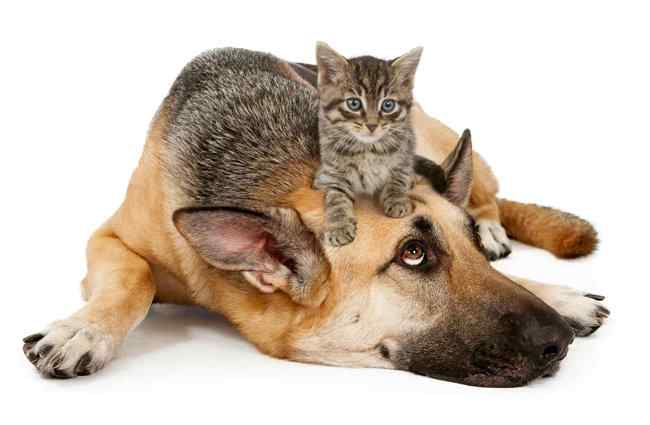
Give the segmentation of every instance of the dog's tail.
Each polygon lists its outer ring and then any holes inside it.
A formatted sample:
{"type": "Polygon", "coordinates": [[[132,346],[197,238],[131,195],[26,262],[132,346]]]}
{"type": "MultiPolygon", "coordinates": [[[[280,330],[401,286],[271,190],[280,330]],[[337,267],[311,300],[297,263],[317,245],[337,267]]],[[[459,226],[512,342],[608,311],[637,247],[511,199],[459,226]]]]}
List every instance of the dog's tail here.
{"type": "Polygon", "coordinates": [[[597,232],[589,222],[572,214],[551,208],[530,204],[519,203],[503,199],[498,199],[501,221],[509,236],[518,241],[547,250],[560,258],[575,258],[590,254],[596,249],[598,242],[597,232]]]}

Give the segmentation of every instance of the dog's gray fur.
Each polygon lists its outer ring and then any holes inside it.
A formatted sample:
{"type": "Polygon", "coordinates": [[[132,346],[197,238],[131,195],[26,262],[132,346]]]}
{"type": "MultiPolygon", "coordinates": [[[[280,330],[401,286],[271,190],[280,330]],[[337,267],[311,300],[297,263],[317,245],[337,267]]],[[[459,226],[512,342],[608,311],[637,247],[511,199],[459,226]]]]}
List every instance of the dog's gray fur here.
{"type": "MultiPolygon", "coordinates": [[[[291,191],[297,182],[295,173],[309,168],[314,174],[320,160],[318,125],[319,98],[316,89],[316,66],[307,64],[290,64],[269,54],[234,48],[223,48],[208,51],[193,59],[180,73],[163,104],[162,111],[168,115],[169,126],[162,151],[162,163],[172,182],[184,196],[183,204],[177,207],[204,207],[226,205],[259,210],[273,205],[273,200],[291,191]],[[298,79],[288,78],[286,71],[290,65],[298,79]],[[278,178],[269,179],[272,174],[278,178]]],[[[417,156],[416,168],[438,191],[443,192],[446,186],[442,169],[431,161],[417,156]]]]}
{"type": "Polygon", "coordinates": [[[168,114],[169,126],[163,161],[166,169],[186,197],[187,206],[211,206],[227,204],[243,207],[269,206],[269,193],[279,196],[292,190],[286,186],[296,180],[288,177],[273,179],[279,186],[260,188],[273,175],[291,175],[295,170],[291,165],[318,161],[319,154],[318,135],[318,99],[315,91],[306,85],[282,76],[282,68],[286,63],[271,55],[242,49],[224,48],[209,51],[197,57],[185,67],[173,85],[164,105],[168,114]],[[260,193],[266,194],[265,199],[260,199],[260,193]]]}

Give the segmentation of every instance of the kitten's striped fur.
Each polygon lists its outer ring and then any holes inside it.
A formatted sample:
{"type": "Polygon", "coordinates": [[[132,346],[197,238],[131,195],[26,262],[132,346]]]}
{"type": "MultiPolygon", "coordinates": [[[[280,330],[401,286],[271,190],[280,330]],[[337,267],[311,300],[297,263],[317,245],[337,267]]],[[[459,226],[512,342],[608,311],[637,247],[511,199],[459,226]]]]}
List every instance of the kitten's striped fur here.
{"type": "Polygon", "coordinates": [[[324,43],[318,43],[317,48],[319,107],[319,131],[321,164],[314,181],[314,188],[326,190],[327,229],[325,235],[327,242],[335,246],[345,245],[355,239],[356,223],[354,212],[354,199],[357,194],[367,194],[377,197],[387,215],[393,217],[402,217],[412,212],[412,205],[407,195],[413,183],[415,138],[410,123],[410,110],[413,100],[412,92],[414,75],[421,53],[421,48],[414,49],[397,59],[388,61],[368,56],[346,59],[324,43]],[[393,105],[393,110],[383,107],[393,105]]]}

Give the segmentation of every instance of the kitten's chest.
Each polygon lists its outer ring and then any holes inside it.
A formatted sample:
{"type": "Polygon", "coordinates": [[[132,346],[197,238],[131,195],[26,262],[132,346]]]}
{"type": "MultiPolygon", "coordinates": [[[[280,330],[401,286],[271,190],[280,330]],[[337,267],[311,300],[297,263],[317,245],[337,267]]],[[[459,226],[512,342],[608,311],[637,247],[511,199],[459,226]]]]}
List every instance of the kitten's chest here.
{"type": "Polygon", "coordinates": [[[355,193],[371,195],[383,188],[390,178],[391,172],[397,165],[397,158],[389,156],[364,156],[348,162],[345,166],[346,176],[351,183],[355,193]]]}

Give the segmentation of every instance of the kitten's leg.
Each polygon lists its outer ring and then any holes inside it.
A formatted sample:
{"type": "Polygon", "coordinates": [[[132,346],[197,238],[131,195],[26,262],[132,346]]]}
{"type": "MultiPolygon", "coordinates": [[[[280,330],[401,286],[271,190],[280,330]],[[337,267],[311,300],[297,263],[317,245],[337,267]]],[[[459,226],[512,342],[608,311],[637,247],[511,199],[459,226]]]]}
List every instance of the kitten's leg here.
{"type": "Polygon", "coordinates": [[[322,169],[318,171],[314,183],[314,188],[319,189],[325,189],[326,228],[324,235],[326,242],[332,246],[340,246],[347,245],[355,239],[356,235],[356,219],[354,213],[354,195],[351,184],[345,176],[334,172],[334,170],[322,169]]]}
{"type": "Polygon", "coordinates": [[[333,246],[341,246],[346,245],[353,241],[356,236],[356,219],[354,215],[354,206],[353,199],[344,193],[336,189],[328,189],[325,196],[325,203],[327,222],[325,237],[328,243],[333,246]]]}
{"type": "Polygon", "coordinates": [[[413,168],[411,163],[398,167],[392,170],[390,179],[382,189],[379,198],[384,210],[385,214],[390,217],[397,218],[403,217],[411,213],[413,209],[412,203],[408,196],[408,192],[411,188],[413,184],[413,168]]]}

